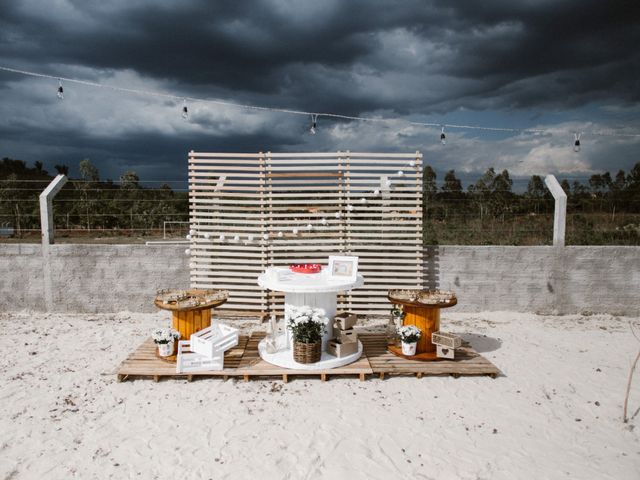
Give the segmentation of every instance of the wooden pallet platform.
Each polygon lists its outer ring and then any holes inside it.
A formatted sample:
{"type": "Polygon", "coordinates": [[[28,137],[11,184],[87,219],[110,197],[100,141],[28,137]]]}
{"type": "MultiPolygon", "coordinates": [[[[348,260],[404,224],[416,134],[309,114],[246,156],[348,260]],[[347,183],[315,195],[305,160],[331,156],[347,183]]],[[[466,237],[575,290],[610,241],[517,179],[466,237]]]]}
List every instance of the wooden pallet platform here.
{"type": "Polygon", "coordinates": [[[449,375],[455,377],[481,375],[490,376],[494,378],[501,373],[498,368],[472,348],[469,344],[465,344],[460,348],[456,350],[456,358],[452,360],[445,359],[433,361],[416,361],[397,356],[387,350],[387,344],[386,337],[381,334],[372,334],[359,336],[374,374],[378,374],[380,378],[384,379],[385,375],[402,374],[411,374],[419,378],[426,376],[449,375]]]}
{"type": "Polygon", "coordinates": [[[237,368],[244,354],[249,337],[241,335],[237,346],[225,352],[224,361],[225,369],[218,371],[194,372],[181,374],[176,372],[176,364],[161,359],[155,355],[156,347],[151,337],[144,341],[120,366],[117,373],[117,381],[120,382],[127,379],[136,377],[151,378],[157,383],[161,377],[185,378],[189,381],[192,381],[194,377],[222,377],[226,380],[230,376],[237,375],[237,368]]]}
{"type": "Polygon", "coordinates": [[[175,370],[175,364],[164,361],[156,356],[153,341],[149,338],[120,365],[117,374],[118,382],[132,378],[151,378],[157,382],[162,377],[183,378],[190,381],[197,377],[221,377],[226,380],[230,377],[240,377],[247,381],[253,378],[279,377],[286,383],[290,377],[312,377],[319,378],[323,381],[335,376],[356,376],[363,381],[370,375],[377,375],[382,379],[387,375],[413,375],[417,377],[439,375],[463,376],[472,375],[487,375],[495,378],[501,371],[467,344],[457,351],[455,360],[442,360],[430,362],[423,362],[405,359],[388,352],[386,346],[386,337],[382,334],[360,334],[359,339],[363,342],[364,352],[359,360],[349,365],[333,369],[312,371],[287,369],[270,364],[261,359],[258,352],[258,344],[265,333],[254,333],[250,337],[240,336],[239,345],[225,353],[225,368],[220,371],[212,371],[178,374],[175,370]]]}
{"type": "Polygon", "coordinates": [[[245,381],[249,381],[251,377],[281,377],[286,384],[290,376],[297,376],[318,377],[324,382],[331,376],[357,375],[361,381],[365,380],[367,375],[371,375],[373,373],[365,353],[357,361],[345,366],[324,370],[296,370],[288,369],[271,364],[261,359],[258,350],[258,344],[264,337],[265,333],[254,333],[249,340],[245,353],[239,364],[238,369],[239,374],[242,375],[245,381]]]}

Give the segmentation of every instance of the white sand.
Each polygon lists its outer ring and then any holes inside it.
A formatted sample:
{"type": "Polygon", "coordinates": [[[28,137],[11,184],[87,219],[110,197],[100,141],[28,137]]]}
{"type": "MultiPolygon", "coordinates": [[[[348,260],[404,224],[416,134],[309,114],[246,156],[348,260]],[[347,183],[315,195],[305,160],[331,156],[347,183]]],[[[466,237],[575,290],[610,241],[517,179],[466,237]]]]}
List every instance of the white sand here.
{"type": "Polygon", "coordinates": [[[630,333],[629,319],[606,316],[547,317],[513,313],[457,314],[447,312],[442,325],[452,331],[474,333],[467,338],[506,374],[502,378],[424,378],[394,377],[384,380],[333,379],[323,384],[318,380],[269,381],[171,380],[156,384],[145,379],[117,384],[114,372],[120,363],[165,316],[123,313],[114,315],[0,315],[0,399],[0,479],[132,478],[333,479],[557,479],[640,479],[640,444],[637,425],[640,421],[640,371],[632,390],[629,413],[637,415],[626,425],[621,422],[622,405],[629,368],[640,344],[630,333]]]}

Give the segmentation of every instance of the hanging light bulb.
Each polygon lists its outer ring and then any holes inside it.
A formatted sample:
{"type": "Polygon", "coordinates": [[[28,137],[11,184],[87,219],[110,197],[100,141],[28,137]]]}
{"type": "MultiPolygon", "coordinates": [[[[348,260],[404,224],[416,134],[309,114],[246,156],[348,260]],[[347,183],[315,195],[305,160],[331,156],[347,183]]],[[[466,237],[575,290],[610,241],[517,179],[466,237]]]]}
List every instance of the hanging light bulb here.
{"type": "Polygon", "coordinates": [[[311,117],[311,122],[310,133],[312,134],[316,134],[317,124],[317,119],[318,115],[316,114],[312,114],[311,117]]]}
{"type": "Polygon", "coordinates": [[[390,188],[392,184],[392,180],[388,179],[387,179],[385,183],[386,188],[390,188]]]}
{"type": "Polygon", "coordinates": [[[444,145],[446,144],[446,136],[444,130],[444,126],[442,126],[440,138],[441,144],[444,145]]]}
{"type": "Polygon", "coordinates": [[[235,235],[233,238],[234,243],[235,242],[239,242],[240,238],[239,235],[235,235]]]}
{"type": "Polygon", "coordinates": [[[191,240],[192,238],[193,237],[189,234],[187,235],[186,236],[186,240],[191,240]]]}
{"type": "Polygon", "coordinates": [[[219,241],[222,242],[226,241],[225,240],[225,235],[221,234],[219,237],[219,241]]]}
{"type": "Polygon", "coordinates": [[[299,231],[298,230],[297,228],[293,228],[292,231],[293,234],[296,235],[297,235],[299,231]]]}
{"type": "Polygon", "coordinates": [[[203,235],[206,240],[210,239],[210,235],[207,231],[207,233],[203,233],[205,234],[203,235]]]}
{"type": "Polygon", "coordinates": [[[340,219],[342,215],[341,212],[336,212],[335,214],[335,218],[338,219],[340,219]]]}
{"type": "Polygon", "coordinates": [[[189,116],[188,109],[186,101],[186,99],[183,100],[182,114],[182,118],[186,120],[188,120],[189,116]]]}
{"type": "Polygon", "coordinates": [[[321,220],[321,224],[323,225],[327,225],[327,223],[328,223],[326,218],[323,217],[321,220]]]}
{"type": "Polygon", "coordinates": [[[184,255],[188,255],[187,256],[191,254],[191,253],[190,249],[185,249],[184,253],[186,254],[184,255]]]}
{"type": "Polygon", "coordinates": [[[277,235],[278,235],[278,237],[282,238],[284,235],[285,234],[281,231],[279,231],[277,235]]]}
{"type": "Polygon", "coordinates": [[[64,89],[62,85],[62,80],[59,80],[59,85],[57,91],[57,98],[61,100],[64,99],[64,89]]]}
{"type": "Polygon", "coordinates": [[[189,232],[189,234],[193,236],[194,234],[195,236],[196,232],[194,229],[190,229],[189,232]]]}
{"type": "Polygon", "coordinates": [[[265,234],[261,237],[266,241],[269,240],[270,237],[269,234],[265,234]]]}
{"type": "Polygon", "coordinates": [[[397,172],[398,176],[402,176],[400,177],[404,176],[404,172],[401,170],[400,170],[397,172]]]}
{"type": "Polygon", "coordinates": [[[375,189],[373,193],[374,193],[374,195],[378,196],[380,194],[380,190],[379,189],[375,189]]]}
{"type": "Polygon", "coordinates": [[[252,235],[248,235],[247,237],[247,241],[249,242],[253,242],[254,238],[254,236],[252,235]]]}
{"type": "Polygon", "coordinates": [[[576,152],[580,152],[581,148],[580,140],[581,134],[579,133],[575,133],[574,136],[574,144],[573,151],[576,152]]]}
{"type": "Polygon", "coordinates": [[[361,203],[363,204],[367,204],[367,199],[364,197],[363,196],[360,200],[361,203]]]}
{"type": "Polygon", "coordinates": [[[349,204],[348,204],[346,208],[347,208],[348,211],[352,211],[354,209],[353,205],[349,204]]]}
{"type": "Polygon", "coordinates": [[[310,222],[306,227],[308,231],[311,231],[313,228],[313,226],[310,222]]]}
{"type": "Polygon", "coordinates": [[[410,167],[414,167],[416,166],[416,162],[414,161],[409,161],[409,165],[410,167]]]}

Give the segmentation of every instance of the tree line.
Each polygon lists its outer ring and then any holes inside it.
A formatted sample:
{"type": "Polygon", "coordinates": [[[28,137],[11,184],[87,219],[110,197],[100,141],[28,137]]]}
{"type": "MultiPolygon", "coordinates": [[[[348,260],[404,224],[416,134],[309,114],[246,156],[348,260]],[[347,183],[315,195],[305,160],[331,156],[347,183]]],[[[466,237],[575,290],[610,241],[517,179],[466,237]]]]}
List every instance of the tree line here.
{"type": "MultiPolygon", "coordinates": [[[[465,188],[454,170],[448,170],[440,182],[432,167],[427,165],[423,170],[423,239],[426,244],[550,244],[552,238],[554,201],[541,176],[530,176],[526,190],[520,193],[513,191],[513,181],[508,170],[497,171],[491,167],[479,178],[465,188]]],[[[59,235],[81,236],[99,230],[102,235],[157,235],[164,221],[188,221],[189,211],[188,192],[174,191],[168,183],[151,188],[142,186],[135,171],[125,171],[117,181],[101,180],[98,169],[87,158],[79,162],[79,178],[70,180],[54,200],[54,221],[59,235]]],[[[592,175],[586,183],[559,178],[568,200],[567,244],[640,244],[640,161],[628,173],[620,169],[614,176],[608,172],[592,175]]],[[[0,162],[0,227],[12,229],[15,235],[22,236],[32,233],[38,237],[40,224],[38,196],[54,176],[45,170],[42,163],[37,161],[31,167],[21,160],[3,158],[0,162]]],[[[65,165],[55,165],[56,173],[68,174],[69,168],[65,165]]]]}

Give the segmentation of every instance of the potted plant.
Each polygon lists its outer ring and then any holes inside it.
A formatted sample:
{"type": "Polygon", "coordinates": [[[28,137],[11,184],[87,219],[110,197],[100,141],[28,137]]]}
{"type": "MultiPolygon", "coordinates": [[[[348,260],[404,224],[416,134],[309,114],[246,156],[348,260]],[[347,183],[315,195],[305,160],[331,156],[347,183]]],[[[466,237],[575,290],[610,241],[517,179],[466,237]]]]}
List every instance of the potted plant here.
{"type": "Polygon", "coordinates": [[[412,356],[416,354],[416,349],[417,343],[420,339],[422,335],[422,331],[417,327],[413,325],[407,325],[399,328],[398,332],[402,345],[402,354],[408,356],[412,356]]]}
{"type": "Polygon", "coordinates": [[[388,344],[393,345],[399,346],[398,334],[397,332],[399,328],[403,325],[403,321],[405,316],[403,309],[403,305],[399,304],[394,304],[390,312],[390,318],[389,323],[387,327],[387,340],[388,344]]]}
{"type": "Polygon", "coordinates": [[[180,333],[174,329],[168,328],[158,329],[153,332],[152,337],[155,344],[157,345],[158,355],[162,357],[167,357],[173,355],[174,351],[175,343],[180,337],[180,333]]]}
{"type": "Polygon", "coordinates": [[[287,328],[292,332],[293,348],[293,358],[296,362],[305,364],[318,362],[321,357],[322,336],[329,321],[323,309],[316,308],[312,308],[308,306],[295,307],[290,305],[285,305],[285,317],[287,328]]]}

